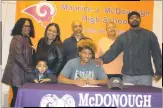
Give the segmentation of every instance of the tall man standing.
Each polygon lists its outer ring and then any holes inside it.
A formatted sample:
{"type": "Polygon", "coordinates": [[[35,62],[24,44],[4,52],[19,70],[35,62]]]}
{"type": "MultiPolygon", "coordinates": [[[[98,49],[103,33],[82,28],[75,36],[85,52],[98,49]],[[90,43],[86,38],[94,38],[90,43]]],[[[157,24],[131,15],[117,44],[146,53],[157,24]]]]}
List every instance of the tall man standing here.
{"type": "Polygon", "coordinates": [[[128,14],[128,22],[130,26],[130,29],[127,31],[121,34],[111,46],[109,50],[106,51],[103,55],[96,59],[95,58],[95,63],[99,65],[104,63],[105,64],[110,62],[114,60],[122,51],[124,52],[123,61],[123,69],[122,67],[123,81],[125,82],[132,83],[138,85],[152,85],[152,75],[155,81],[159,81],[162,76],[162,57],[161,52],[158,41],[156,36],[153,32],[146,29],[140,27],[140,24],[141,20],[140,15],[138,12],[132,11],[132,12],[128,14]],[[152,66],[151,59],[151,55],[153,58],[153,59],[156,70],[155,75],[152,66]]]}

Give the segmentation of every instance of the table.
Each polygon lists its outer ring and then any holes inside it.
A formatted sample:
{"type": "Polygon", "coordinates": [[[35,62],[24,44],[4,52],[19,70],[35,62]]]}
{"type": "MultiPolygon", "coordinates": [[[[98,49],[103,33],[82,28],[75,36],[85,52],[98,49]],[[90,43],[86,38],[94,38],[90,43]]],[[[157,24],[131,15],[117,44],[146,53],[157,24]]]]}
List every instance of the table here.
{"type": "Polygon", "coordinates": [[[79,106],[90,107],[100,107],[104,106],[107,107],[123,107],[127,108],[128,107],[143,107],[147,108],[148,107],[157,108],[161,108],[162,106],[162,89],[149,86],[143,86],[139,85],[131,86],[127,86],[122,90],[114,90],[108,89],[108,87],[107,86],[101,87],[87,87],[89,88],[83,87],[79,87],[74,85],[58,84],[44,84],[26,83],[20,88],[19,88],[15,105],[15,107],[59,107],[63,106],[68,107],[75,107],[79,106]]]}

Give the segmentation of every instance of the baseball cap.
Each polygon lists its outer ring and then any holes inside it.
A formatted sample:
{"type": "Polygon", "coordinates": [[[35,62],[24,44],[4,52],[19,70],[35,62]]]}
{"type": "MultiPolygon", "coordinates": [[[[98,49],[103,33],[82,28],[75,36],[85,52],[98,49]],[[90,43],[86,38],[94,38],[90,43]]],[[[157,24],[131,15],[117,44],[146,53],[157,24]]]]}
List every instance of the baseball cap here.
{"type": "Polygon", "coordinates": [[[123,86],[122,75],[120,74],[109,75],[108,73],[107,77],[108,75],[109,82],[108,83],[108,87],[113,90],[122,90],[124,87],[123,88],[124,84],[123,86]]]}

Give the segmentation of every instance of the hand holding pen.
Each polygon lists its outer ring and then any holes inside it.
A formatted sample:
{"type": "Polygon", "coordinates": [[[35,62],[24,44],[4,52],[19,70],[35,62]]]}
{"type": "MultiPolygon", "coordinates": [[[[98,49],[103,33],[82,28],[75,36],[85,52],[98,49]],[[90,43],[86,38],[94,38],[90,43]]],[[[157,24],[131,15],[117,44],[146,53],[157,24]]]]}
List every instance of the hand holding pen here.
{"type": "Polygon", "coordinates": [[[76,81],[73,83],[76,83],[74,84],[78,86],[82,86],[86,85],[86,80],[85,80],[78,74],[77,73],[78,79],[73,81],[76,81]]]}

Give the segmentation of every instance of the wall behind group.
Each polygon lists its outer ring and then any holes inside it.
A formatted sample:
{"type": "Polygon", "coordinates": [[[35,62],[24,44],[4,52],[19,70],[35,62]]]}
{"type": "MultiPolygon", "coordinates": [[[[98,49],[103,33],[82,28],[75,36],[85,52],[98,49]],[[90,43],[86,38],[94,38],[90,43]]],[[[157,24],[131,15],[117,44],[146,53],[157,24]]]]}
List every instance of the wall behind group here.
{"type": "Polygon", "coordinates": [[[117,30],[118,34],[123,32],[129,29],[128,20],[128,16],[127,16],[129,12],[134,10],[139,12],[141,15],[143,21],[141,22],[142,27],[152,30],[153,22],[153,8],[154,2],[152,1],[141,1],[143,2],[135,1],[127,2],[101,1],[103,2],[97,1],[92,2],[90,1],[77,1],[73,2],[69,1],[49,1],[51,2],[43,1],[35,1],[29,2],[21,1],[17,2],[16,11],[16,20],[20,18],[21,17],[26,17],[31,18],[33,22],[35,27],[36,35],[35,39],[33,39],[35,49],[40,38],[42,38],[44,35],[45,28],[49,23],[54,22],[59,24],[61,31],[61,40],[64,41],[64,40],[72,35],[71,25],[72,21],[77,20],[82,21],[83,27],[83,32],[87,37],[92,38],[95,42],[95,43],[101,38],[106,35],[106,33],[105,26],[108,21],[113,21],[117,26],[118,32],[117,30]],[[146,8],[143,7],[146,5],[146,8]]]}
{"type": "MultiPolygon", "coordinates": [[[[2,72],[0,72],[0,80],[1,80],[3,73],[3,71],[7,62],[7,59],[9,50],[9,46],[11,39],[10,33],[15,23],[16,19],[16,1],[2,1],[2,72]]],[[[153,31],[156,35],[158,39],[161,49],[162,51],[162,1],[154,1],[153,16],[149,19],[151,20],[145,21],[147,20],[145,19],[150,17],[143,18],[142,21],[142,26],[153,31]],[[146,24],[147,23],[153,24],[152,25],[147,27],[146,24]]],[[[69,17],[67,14],[71,11],[61,10],[63,11],[65,15],[62,19],[64,22],[63,21],[60,25],[62,30],[62,27],[66,27],[66,31],[60,31],[63,32],[61,36],[62,36],[62,40],[63,40],[71,35],[72,31],[71,30],[71,21],[75,19],[69,19],[69,17]]],[[[4,106],[7,107],[8,100],[8,88],[10,88],[6,85],[1,83],[0,86],[1,94],[0,106],[4,106]]],[[[104,32],[98,34],[91,32],[86,31],[83,33],[90,37],[94,38],[94,36],[100,37],[100,38],[106,35],[104,32]],[[95,34],[96,35],[91,35],[91,34],[95,34]]],[[[35,28],[39,28],[36,26],[38,25],[43,29],[39,29],[38,31],[43,33],[44,31],[44,27],[39,25],[42,23],[37,22],[33,17],[24,13],[20,13],[23,15],[30,17],[33,21],[35,24],[36,22],[35,28]]],[[[120,24],[117,24],[118,29],[119,27],[120,32],[130,27],[126,24],[124,24],[125,29],[122,28],[124,27],[120,24]]],[[[162,81],[158,81],[160,82],[153,82],[153,86],[162,88],[162,81]]],[[[96,25],[96,24],[92,24],[88,22],[84,21],[82,21],[85,29],[85,31],[88,26],[86,25],[96,25]]],[[[97,25],[99,28],[96,29],[99,29],[102,25],[103,30],[104,28],[105,23],[103,23],[102,21],[101,26],[97,24],[97,25]]],[[[127,20],[127,13],[120,18],[123,18],[125,20],[127,20]]],[[[43,34],[38,35],[37,33],[37,40],[43,36],[43,34]]],[[[59,21],[55,20],[57,17],[57,13],[56,16],[53,18],[55,22],[59,23],[57,22],[59,21]]],[[[114,18],[114,16],[119,19],[118,15],[114,15],[110,18],[114,18]]],[[[77,20],[82,20],[82,18],[80,15],[77,20]]],[[[87,15],[91,16],[93,14],[91,14],[87,12],[86,16],[87,15]]],[[[33,42],[37,43],[36,39],[35,42],[33,39],[33,42]]],[[[105,15],[109,15],[110,17],[110,13],[105,15]]],[[[126,4],[127,4],[127,2],[123,2],[126,4]]],[[[36,5],[38,3],[37,1],[36,5]]],[[[147,5],[146,3],[145,7],[147,5]]],[[[99,13],[98,16],[100,15],[99,13]]],[[[71,18],[73,18],[72,16],[71,18]]]]}

